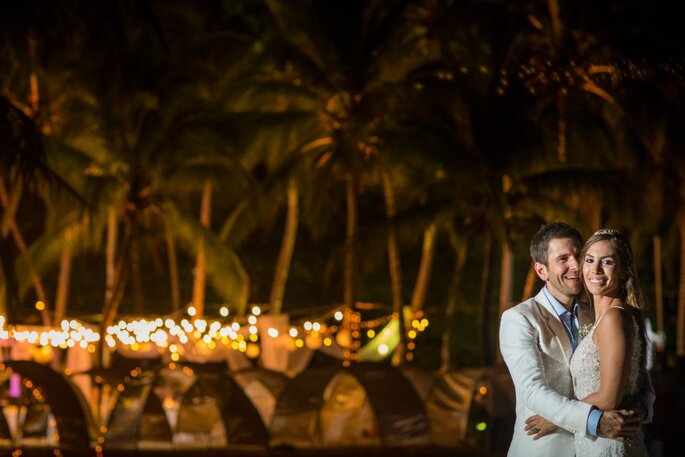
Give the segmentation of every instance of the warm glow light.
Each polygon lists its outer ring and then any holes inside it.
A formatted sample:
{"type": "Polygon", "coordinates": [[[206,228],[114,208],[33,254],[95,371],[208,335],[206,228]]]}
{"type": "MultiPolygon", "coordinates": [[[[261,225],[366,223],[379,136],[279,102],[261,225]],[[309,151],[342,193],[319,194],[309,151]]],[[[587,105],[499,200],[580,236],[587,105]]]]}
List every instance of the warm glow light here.
{"type": "Polygon", "coordinates": [[[486,395],[488,390],[486,386],[484,385],[480,387],[478,391],[481,395],[486,395]]]}
{"type": "Polygon", "coordinates": [[[257,322],[257,318],[254,316],[252,315],[248,317],[248,323],[251,325],[255,325],[257,322]]]}
{"type": "Polygon", "coordinates": [[[388,353],[389,352],[389,348],[387,344],[381,344],[380,346],[379,344],[378,350],[379,354],[384,355],[388,353]]]}
{"type": "Polygon", "coordinates": [[[278,330],[272,327],[268,329],[267,333],[270,337],[274,338],[278,337],[279,333],[278,330]]]}
{"type": "Polygon", "coordinates": [[[261,309],[257,306],[256,305],[252,307],[252,314],[256,316],[259,316],[261,313],[261,309]]]}
{"type": "Polygon", "coordinates": [[[45,304],[43,301],[39,300],[35,303],[35,308],[36,310],[41,311],[45,310],[45,304]]]}
{"type": "Polygon", "coordinates": [[[342,321],[343,319],[343,313],[340,311],[336,311],[334,315],[334,318],[338,321],[342,321]]]}
{"type": "Polygon", "coordinates": [[[480,422],[476,424],[475,427],[477,431],[482,432],[486,430],[487,428],[487,423],[485,422],[480,422]]]}
{"type": "Polygon", "coordinates": [[[306,336],[305,341],[306,346],[312,350],[316,350],[320,348],[322,343],[320,336],[311,334],[306,336]]]}
{"type": "Polygon", "coordinates": [[[223,306],[220,309],[220,314],[222,317],[226,317],[229,315],[229,311],[227,307],[223,306]]]}
{"type": "Polygon", "coordinates": [[[350,346],[351,340],[351,336],[349,331],[345,329],[341,329],[343,330],[338,331],[335,338],[338,345],[344,348],[346,348],[350,346]]]}
{"type": "Polygon", "coordinates": [[[195,316],[197,313],[197,311],[195,307],[193,306],[189,306],[187,311],[189,316],[195,316]]]}
{"type": "Polygon", "coordinates": [[[369,329],[367,332],[367,337],[370,338],[374,338],[376,333],[375,332],[373,329],[369,329]]]}
{"type": "Polygon", "coordinates": [[[289,335],[294,338],[297,337],[298,333],[298,330],[295,328],[293,327],[289,329],[289,335]]]}
{"type": "Polygon", "coordinates": [[[247,356],[254,359],[255,358],[260,354],[260,349],[259,345],[252,343],[251,343],[247,345],[245,352],[247,356]]]}

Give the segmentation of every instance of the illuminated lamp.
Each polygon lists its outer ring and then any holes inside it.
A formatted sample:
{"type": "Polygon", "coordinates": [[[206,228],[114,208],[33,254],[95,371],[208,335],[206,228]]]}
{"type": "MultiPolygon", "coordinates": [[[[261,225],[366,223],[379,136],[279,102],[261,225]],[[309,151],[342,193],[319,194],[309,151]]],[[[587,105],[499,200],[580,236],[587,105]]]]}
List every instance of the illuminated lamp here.
{"type": "Polygon", "coordinates": [[[53,351],[51,346],[42,346],[38,347],[33,347],[31,351],[33,360],[37,362],[42,364],[46,364],[52,361],[53,355],[53,351]]]}
{"type": "Polygon", "coordinates": [[[260,352],[260,346],[257,344],[253,343],[249,343],[246,348],[246,349],[245,353],[249,358],[254,359],[259,356],[260,352]]]}
{"type": "Polygon", "coordinates": [[[346,329],[340,329],[342,330],[338,331],[335,338],[338,345],[344,348],[348,348],[350,346],[351,342],[351,337],[350,332],[346,329]]]}
{"type": "Polygon", "coordinates": [[[306,336],[305,341],[306,346],[310,349],[315,350],[319,349],[321,347],[322,343],[321,337],[319,335],[315,336],[310,334],[306,336]]]}

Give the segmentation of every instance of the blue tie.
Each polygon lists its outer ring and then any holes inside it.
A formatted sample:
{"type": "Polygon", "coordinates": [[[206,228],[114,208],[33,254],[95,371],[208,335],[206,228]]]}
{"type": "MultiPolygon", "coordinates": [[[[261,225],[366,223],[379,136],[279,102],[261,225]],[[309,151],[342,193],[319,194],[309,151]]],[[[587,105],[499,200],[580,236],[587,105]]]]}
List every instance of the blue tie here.
{"type": "Polygon", "coordinates": [[[570,312],[565,312],[560,316],[565,326],[570,338],[573,350],[575,350],[577,346],[578,334],[578,330],[575,324],[575,320],[573,314],[570,312]]]}

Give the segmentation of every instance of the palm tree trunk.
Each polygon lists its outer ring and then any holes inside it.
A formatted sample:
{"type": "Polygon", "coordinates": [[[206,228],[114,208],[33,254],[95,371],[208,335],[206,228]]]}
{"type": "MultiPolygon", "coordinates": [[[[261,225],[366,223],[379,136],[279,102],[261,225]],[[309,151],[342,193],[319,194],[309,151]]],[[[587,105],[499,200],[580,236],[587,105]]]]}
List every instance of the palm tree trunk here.
{"type": "MultiPolygon", "coordinates": [[[[200,318],[204,314],[206,274],[206,258],[205,251],[206,247],[202,239],[199,244],[196,260],[195,274],[195,278],[193,290],[193,304],[196,309],[196,317],[200,318]]],[[[202,226],[209,227],[210,223],[211,209],[212,187],[211,181],[206,180],[203,186],[200,213],[200,222],[202,226]]]]}
{"type": "Polygon", "coordinates": [[[521,302],[533,296],[533,290],[535,286],[538,277],[534,267],[535,263],[532,259],[526,278],[521,298],[521,302]]]}
{"type": "Polygon", "coordinates": [[[393,356],[393,365],[402,365],[405,359],[407,339],[406,330],[406,323],[404,318],[403,307],[401,270],[401,262],[398,249],[393,219],[396,211],[395,207],[394,190],[392,184],[391,176],[388,172],[383,172],[382,177],[383,189],[386,206],[386,214],[388,222],[388,258],[390,273],[393,307],[393,314],[397,315],[400,323],[400,341],[393,356]]]}
{"type": "Polygon", "coordinates": [[[132,236],[130,245],[131,253],[130,251],[131,273],[133,298],[134,312],[139,315],[144,312],[144,295],[142,279],[141,257],[140,248],[140,242],[138,236],[137,230],[135,230],[132,236]]]}
{"type": "Polygon", "coordinates": [[[562,30],[562,26],[560,16],[560,10],[558,0],[548,0],[548,8],[554,34],[557,39],[561,38],[562,30]]]}
{"type": "Polygon", "coordinates": [[[105,307],[108,307],[112,300],[115,286],[115,271],[116,249],[118,233],[118,228],[116,208],[114,206],[110,205],[107,212],[107,231],[105,259],[105,271],[106,275],[105,282],[105,307]]]}
{"type": "Polygon", "coordinates": [[[175,240],[169,229],[167,228],[165,237],[167,249],[170,281],[172,313],[180,308],[180,294],[178,274],[178,264],[175,240]]]}
{"type": "Polygon", "coordinates": [[[270,307],[272,314],[280,314],[282,310],[282,306],[285,289],[290,268],[296,240],[298,227],[298,189],[295,180],[290,180],[287,191],[287,209],[286,222],[281,247],[276,265],[270,296],[270,307]]]}
{"type": "Polygon", "coordinates": [[[483,259],[484,259],[481,276],[481,287],[479,296],[480,314],[480,324],[481,348],[480,361],[482,366],[489,365],[491,360],[490,330],[491,318],[491,307],[490,303],[491,299],[491,273],[494,254],[492,234],[486,233],[484,243],[484,252],[483,259]]]}
{"type": "MultiPolygon", "coordinates": [[[[655,281],[655,295],[656,317],[657,334],[663,335],[665,331],[664,326],[663,290],[662,271],[661,248],[661,237],[658,235],[653,236],[654,263],[655,281]]],[[[662,344],[656,344],[656,350],[660,352],[664,349],[662,344]]]]}
{"type": "MultiPolygon", "coordinates": [[[[567,145],[566,147],[567,139],[566,128],[567,96],[563,91],[559,91],[557,95],[558,127],[558,158],[561,163],[566,163],[567,155],[567,145]]],[[[551,0],[555,3],[557,1],[551,0]]]]}
{"type": "Polygon", "coordinates": [[[461,283],[469,245],[454,234],[450,234],[451,242],[455,255],[452,279],[448,295],[448,300],[446,308],[446,327],[442,336],[441,353],[441,371],[446,372],[452,367],[451,346],[452,334],[454,315],[457,307],[459,291],[461,283]]]}
{"type": "Polygon", "coordinates": [[[435,248],[436,231],[437,231],[435,222],[432,222],[424,232],[424,236],[422,252],[422,257],[420,263],[418,274],[411,301],[411,307],[412,311],[417,311],[424,308],[426,292],[431,275],[433,261],[435,248]]]}
{"type": "Polygon", "coordinates": [[[356,348],[357,341],[353,338],[355,323],[355,281],[354,272],[356,261],[357,211],[356,190],[356,178],[351,174],[349,174],[346,181],[346,207],[347,213],[346,238],[343,293],[346,310],[343,321],[343,327],[349,331],[350,337],[350,343],[349,347],[345,349],[344,354],[345,358],[344,363],[348,366],[351,360],[356,360],[356,348]]]}
{"type": "MultiPolygon", "coordinates": [[[[51,321],[49,307],[49,302],[41,280],[36,272],[32,262],[27,254],[26,259],[31,278],[38,300],[42,301],[45,305],[41,311],[41,317],[44,326],[51,326],[51,321]]],[[[7,225],[14,239],[16,245],[20,253],[25,254],[28,249],[21,232],[17,224],[13,213],[8,215],[7,225]]],[[[15,199],[10,198],[5,187],[4,181],[0,176],[0,204],[7,209],[16,208],[16,203],[11,202],[18,198],[18,192],[21,192],[20,181],[15,189],[14,195],[15,199]]]]}
{"type": "MultiPolygon", "coordinates": [[[[106,335],[106,330],[112,323],[117,314],[118,310],[123,298],[128,278],[128,270],[125,266],[129,260],[130,250],[130,246],[132,235],[132,222],[129,220],[125,220],[123,240],[119,258],[115,259],[116,250],[115,252],[117,233],[116,211],[111,206],[108,211],[108,230],[107,241],[106,278],[107,282],[105,294],[106,301],[103,311],[103,317],[100,326],[100,335],[106,335]]],[[[106,367],[108,364],[106,348],[104,338],[100,338],[100,348],[98,355],[97,366],[106,367]]]]}
{"type": "Polygon", "coordinates": [[[499,301],[499,316],[511,306],[513,295],[513,275],[514,257],[510,246],[508,242],[505,242],[502,247],[501,269],[499,301]]]}
{"type": "Polygon", "coordinates": [[[676,327],[676,354],[680,357],[685,356],[685,211],[681,211],[678,222],[679,226],[680,244],[680,267],[679,282],[678,305],[676,327]]]}
{"type": "MultiPolygon", "coordinates": [[[[502,246],[502,252],[500,278],[499,307],[498,319],[511,306],[513,298],[513,277],[514,257],[509,243],[505,242],[502,246]]],[[[495,357],[497,361],[502,361],[501,351],[496,351],[495,357]]]]}
{"type": "Polygon", "coordinates": [[[58,277],[55,305],[55,310],[53,320],[53,325],[59,326],[66,314],[66,307],[69,293],[70,277],[72,261],[72,248],[70,240],[65,240],[64,247],[60,261],[60,267],[58,277]]]}

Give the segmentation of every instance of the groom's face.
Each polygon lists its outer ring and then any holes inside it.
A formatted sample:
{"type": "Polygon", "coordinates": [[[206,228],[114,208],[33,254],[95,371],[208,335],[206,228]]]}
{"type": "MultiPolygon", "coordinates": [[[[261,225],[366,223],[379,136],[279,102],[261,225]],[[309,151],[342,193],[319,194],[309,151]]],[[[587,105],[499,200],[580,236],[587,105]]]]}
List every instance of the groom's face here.
{"type": "Polygon", "coordinates": [[[541,279],[545,282],[550,293],[563,304],[571,304],[582,289],[582,283],[581,274],[578,261],[578,256],[580,252],[580,247],[573,239],[567,238],[557,238],[551,240],[548,248],[547,265],[536,263],[535,267],[537,272],[541,279]]]}

